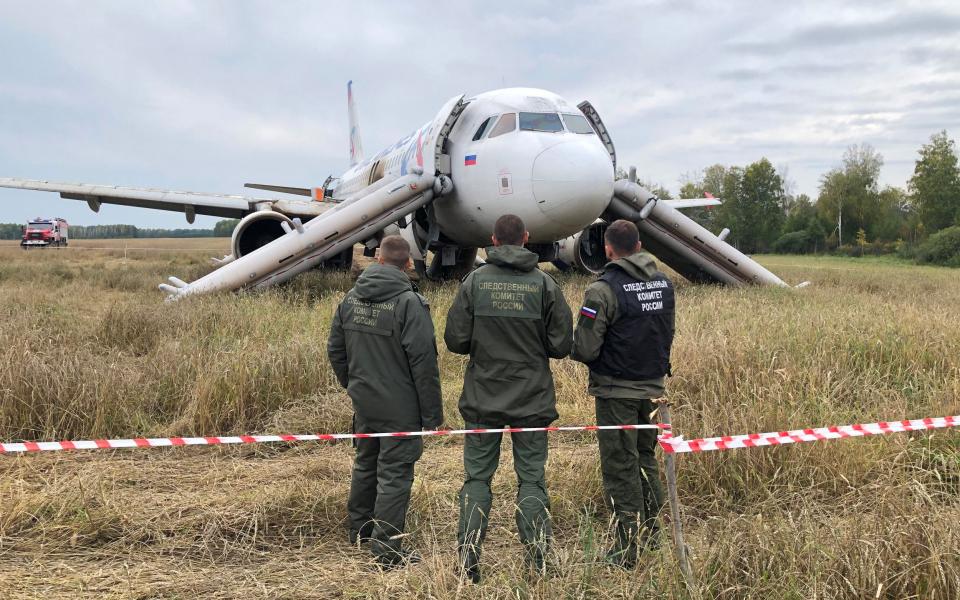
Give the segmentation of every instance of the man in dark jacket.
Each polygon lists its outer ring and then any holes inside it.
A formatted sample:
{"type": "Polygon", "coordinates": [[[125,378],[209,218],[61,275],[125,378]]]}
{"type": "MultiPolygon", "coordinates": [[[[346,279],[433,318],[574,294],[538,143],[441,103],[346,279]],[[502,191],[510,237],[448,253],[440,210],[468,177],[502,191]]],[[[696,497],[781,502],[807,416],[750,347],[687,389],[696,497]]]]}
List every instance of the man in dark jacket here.
{"type": "MultiPolygon", "coordinates": [[[[629,221],[617,220],[605,232],[605,251],[609,261],[598,280],[587,288],[576,329],[572,358],[589,366],[589,393],[595,397],[597,425],[650,424],[654,406],[651,401],[664,395],[664,377],[670,373],[670,354],[674,331],[674,292],[672,283],[657,267],[651,256],[641,252],[637,227],[629,221]]],[[[607,430],[598,432],[601,465],[606,501],[615,515],[616,541],[607,558],[620,567],[631,568],[636,564],[638,553],[637,539],[641,529],[644,548],[657,546],[659,533],[657,519],[663,496],[656,456],[657,429],[640,430],[607,430]]]]}
{"type": "MultiPolygon", "coordinates": [[[[506,214],[497,220],[486,264],[465,277],[448,315],[444,339],[449,351],[469,356],[459,408],[468,428],[532,427],[548,425],[558,417],[554,385],[548,359],[566,357],[572,344],[572,315],[559,287],[550,276],[537,269],[538,255],[523,248],[529,236],[520,217],[506,214]]],[[[471,580],[478,583],[480,550],[486,532],[492,500],[490,484],[499,462],[501,434],[467,435],[464,442],[465,481],[459,494],[460,510],[458,541],[462,569],[471,580]]],[[[544,467],[547,456],[547,435],[544,431],[512,434],[514,462],[519,484],[516,521],[530,566],[542,572],[551,531],[544,467]]]]}
{"type": "MultiPolygon", "coordinates": [[[[381,241],[379,263],[367,267],[336,310],[328,343],[329,358],[338,380],[346,389],[353,402],[355,433],[407,431],[438,428],[443,420],[435,335],[427,301],[415,291],[404,270],[409,267],[409,244],[399,236],[388,236],[381,241]]],[[[414,464],[422,454],[422,439],[418,437],[357,439],[348,509],[351,543],[370,538],[372,552],[382,567],[391,569],[416,556],[401,549],[401,543],[414,475],[414,464]]]]}

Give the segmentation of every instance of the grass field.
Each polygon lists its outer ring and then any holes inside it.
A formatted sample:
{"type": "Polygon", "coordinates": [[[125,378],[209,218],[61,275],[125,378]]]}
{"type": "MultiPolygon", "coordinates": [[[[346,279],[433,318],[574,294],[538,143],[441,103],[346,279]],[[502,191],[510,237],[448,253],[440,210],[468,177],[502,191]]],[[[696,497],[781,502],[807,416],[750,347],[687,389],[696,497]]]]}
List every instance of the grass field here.
{"type": "MultiPolygon", "coordinates": [[[[425,556],[422,564],[397,573],[379,574],[364,552],[347,544],[343,525],[351,459],[349,444],[108,451],[0,456],[0,598],[394,598],[398,597],[463,598],[953,598],[960,596],[960,432],[949,431],[679,456],[679,488],[697,585],[687,591],[669,550],[651,554],[630,574],[605,568],[598,559],[609,539],[593,435],[553,435],[547,473],[556,535],[552,573],[541,581],[527,578],[513,524],[514,474],[506,451],[494,485],[496,497],[481,586],[466,584],[454,577],[456,501],[461,475],[460,440],[428,440],[412,498],[409,542],[425,556]]],[[[171,274],[190,280],[208,271],[207,256],[228,250],[224,239],[76,241],[67,249],[24,252],[12,244],[0,245],[0,436],[1,440],[349,431],[351,410],[328,365],[325,346],[332,309],[353,281],[348,274],[309,274],[280,290],[165,303],[155,286],[171,274]]],[[[735,289],[678,284],[678,333],[669,388],[677,433],[697,437],[960,413],[960,272],[884,260],[761,256],[762,261],[789,282],[812,281],[805,290],[735,289]]],[[[570,361],[554,361],[562,425],[592,423],[593,400],[585,394],[586,369],[570,361]]],[[[447,421],[461,424],[456,408],[465,360],[441,349],[440,361],[447,421]]],[[[455,285],[425,284],[439,335],[455,285]]],[[[589,277],[559,276],[570,304],[576,307],[589,277]]]]}

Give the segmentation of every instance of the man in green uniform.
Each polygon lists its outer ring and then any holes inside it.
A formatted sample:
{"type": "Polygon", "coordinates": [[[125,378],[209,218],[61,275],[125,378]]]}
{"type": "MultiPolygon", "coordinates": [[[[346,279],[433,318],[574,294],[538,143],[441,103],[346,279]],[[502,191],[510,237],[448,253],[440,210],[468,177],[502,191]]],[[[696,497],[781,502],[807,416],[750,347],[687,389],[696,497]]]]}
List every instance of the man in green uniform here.
{"type": "MultiPolygon", "coordinates": [[[[558,417],[554,385],[548,359],[568,356],[572,341],[572,316],[557,282],[537,268],[538,255],[523,248],[529,237],[521,218],[506,214],[496,221],[486,264],[465,277],[448,315],[444,341],[451,352],[470,355],[458,408],[468,428],[535,427],[548,425],[558,417]]],[[[458,542],[462,570],[475,584],[480,578],[479,561],[492,501],[490,483],[499,463],[501,434],[467,435],[464,442],[465,480],[459,495],[460,509],[458,542]]],[[[512,434],[514,463],[519,485],[515,520],[531,567],[542,573],[551,534],[548,499],[544,470],[547,453],[547,435],[544,431],[512,434]]]]}
{"type": "MultiPolygon", "coordinates": [[[[605,232],[605,251],[609,261],[598,280],[587,288],[576,329],[572,358],[589,366],[589,393],[595,397],[597,425],[650,424],[654,406],[651,401],[664,394],[664,377],[670,373],[670,353],[674,332],[674,292],[672,283],[657,267],[651,256],[641,252],[637,227],[629,221],[617,220],[605,232]]],[[[600,455],[606,502],[614,514],[616,540],[607,557],[611,562],[626,569],[635,566],[638,555],[638,536],[644,548],[657,547],[659,535],[658,517],[663,496],[655,450],[658,430],[654,429],[639,430],[607,430],[598,432],[600,455]]]]}
{"type": "MultiPolygon", "coordinates": [[[[438,428],[443,420],[435,335],[427,301],[415,291],[404,270],[409,267],[409,244],[399,236],[388,236],[381,241],[379,263],[367,267],[336,310],[328,343],[329,358],[338,380],[347,390],[354,406],[354,431],[358,433],[409,431],[438,428]]],[[[357,440],[348,509],[351,544],[369,539],[371,550],[380,566],[387,569],[402,565],[417,556],[401,548],[401,543],[414,475],[414,464],[422,454],[422,439],[418,437],[374,438],[357,440]]]]}

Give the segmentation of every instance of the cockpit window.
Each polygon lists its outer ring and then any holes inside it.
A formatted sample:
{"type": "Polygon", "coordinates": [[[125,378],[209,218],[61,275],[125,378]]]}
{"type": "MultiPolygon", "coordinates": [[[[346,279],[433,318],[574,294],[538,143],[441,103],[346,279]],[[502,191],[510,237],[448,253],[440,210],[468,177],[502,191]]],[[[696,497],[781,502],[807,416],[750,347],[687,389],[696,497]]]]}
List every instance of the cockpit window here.
{"type": "Polygon", "coordinates": [[[516,113],[505,113],[500,118],[497,124],[491,132],[488,138],[493,138],[510,132],[516,130],[516,113]]]}
{"type": "Polygon", "coordinates": [[[562,115],[568,130],[573,133],[582,134],[591,134],[595,133],[592,127],[584,116],[575,114],[565,114],[562,115]]]}
{"type": "Polygon", "coordinates": [[[495,116],[491,116],[484,120],[479,127],[476,132],[472,139],[473,141],[477,141],[481,138],[488,127],[495,119],[495,116]]]}
{"type": "Polygon", "coordinates": [[[520,112],[520,129],[527,131],[554,132],[559,132],[563,131],[563,124],[558,114],[554,113],[542,113],[520,112]]]}

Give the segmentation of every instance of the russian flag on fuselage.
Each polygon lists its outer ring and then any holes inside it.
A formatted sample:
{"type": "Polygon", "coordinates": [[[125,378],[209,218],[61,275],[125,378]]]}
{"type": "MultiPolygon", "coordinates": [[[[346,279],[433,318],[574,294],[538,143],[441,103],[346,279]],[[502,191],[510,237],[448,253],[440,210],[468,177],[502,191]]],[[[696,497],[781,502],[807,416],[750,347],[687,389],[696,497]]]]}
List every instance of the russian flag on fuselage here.
{"type": "Polygon", "coordinates": [[[464,164],[465,166],[469,166],[476,165],[477,161],[477,155],[473,154],[471,155],[466,155],[464,159],[464,164]]]}

